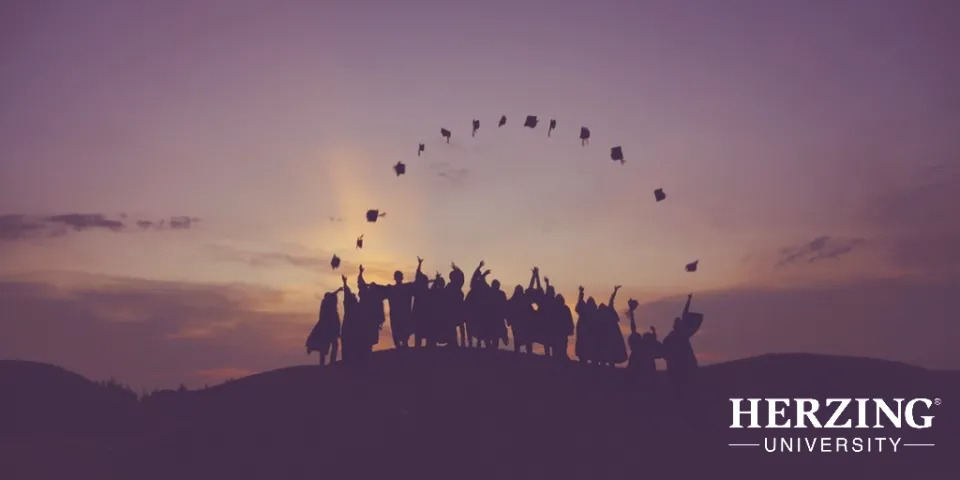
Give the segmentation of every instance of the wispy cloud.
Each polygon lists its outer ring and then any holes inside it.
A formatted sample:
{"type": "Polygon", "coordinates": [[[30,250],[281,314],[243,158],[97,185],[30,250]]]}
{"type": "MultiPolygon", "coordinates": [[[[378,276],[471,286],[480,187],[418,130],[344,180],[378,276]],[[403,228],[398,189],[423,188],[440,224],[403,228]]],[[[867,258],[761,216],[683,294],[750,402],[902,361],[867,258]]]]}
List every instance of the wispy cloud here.
{"type": "Polygon", "coordinates": [[[891,261],[900,266],[932,272],[960,273],[960,225],[955,210],[960,201],[960,148],[953,159],[914,169],[911,175],[903,174],[905,186],[874,195],[864,209],[859,219],[883,235],[884,246],[889,247],[891,261]]]}
{"type": "Polygon", "coordinates": [[[246,284],[208,284],[83,275],[63,275],[0,279],[0,309],[6,313],[0,317],[0,351],[5,355],[63,365],[95,379],[115,377],[135,383],[163,376],[162,385],[140,385],[146,387],[175,386],[192,378],[200,385],[222,375],[239,376],[241,372],[261,371],[296,363],[305,356],[301,347],[315,316],[313,311],[285,311],[285,296],[282,291],[246,284]],[[96,349],[97,355],[90,355],[91,349],[96,349]]]}
{"type": "Polygon", "coordinates": [[[142,230],[162,230],[166,228],[181,230],[189,229],[201,219],[194,217],[178,216],[169,218],[169,223],[165,220],[156,221],[146,220],[129,220],[126,214],[120,214],[117,219],[108,218],[106,214],[96,213],[70,213],[45,216],[20,214],[10,214],[0,215],[0,241],[12,241],[59,237],[72,233],[77,233],[87,231],[99,231],[120,232],[128,230],[128,225],[134,225],[142,230]]]}
{"type": "Polygon", "coordinates": [[[450,163],[445,161],[441,161],[439,162],[433,162],[429,164],[429,168],[435,172],[437,176],[443,180],[457,185],[461,185],[465,183],[469,176],[469,170],[464,167],[458,167],[450,165],[450,163]]]}
{"type": "MultiPolygon", "coordinates": [[[[257,251],[241,249],[222,245],[212,245],[207,248],[214,260],[230,262],[238,262],[257,268],[295,267],[321,274],[339,276],[343,274],[350,276],[355,275],[361,262],[356,262],[346,259],[341,259],[340,267],[334,271],[331,266],[332,253],[314,252],[303,254],[297,254],[280,251],[257,251]]],[[[364,267],[366,279],[378,281],[389,281],[398,267],[390,263],[371,261],[361,263],[364,267]]]]}
{"type": "Polygon", "coordinates": [[[860,238],[853,238],[847,239],[828,236],[820,236],[804,244],[781,249],[777,266],[781,267],[799,263],[814,263],[827,259],[837,259],[866,244],[867,240],[860,238]]]}

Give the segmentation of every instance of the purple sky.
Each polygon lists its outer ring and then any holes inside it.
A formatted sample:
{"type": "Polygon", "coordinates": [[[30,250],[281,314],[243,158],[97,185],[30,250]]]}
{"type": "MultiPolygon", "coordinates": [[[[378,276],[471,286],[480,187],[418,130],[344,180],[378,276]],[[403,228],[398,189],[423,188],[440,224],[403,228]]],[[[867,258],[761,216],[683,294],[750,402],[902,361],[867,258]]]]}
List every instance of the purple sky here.
{"type": "Polygon", "coordinates": [[[383,281],[398,267],[411,273],[420,254],[428,270],[448,272],[451,259],[470,271],[481,258],[507,286],[526,281],[534,263],[572,300],[579,284],[603,299],[615,283],[644,303],[642,321],[666,329],[690,290],[708,322],[694,343],[706,362],[775,351],[805,351],[883,357],[936,368],[960,368],[960,354],[947,352],[960,336],[953,311],[960,284],[960,134],[960,6],[952,0],[724,1],[406,1],[36,1],[9,1],[0,5],[0,336],[0,357],[52,362],[95,378],[117,377],[138,386],[197,385],[248,372],[307,362],[302,343],[315,320],[316,296],[337,284],[328,259],[338,252],[350,277],[361,262],[383,281]],[[362,218],[369,207],[389,213],[374,226],[362,218]],[[628,162],[623,166],[608,159],[614,145],[622,145],[628,162]],[[535,131],[520,126],[528,113],[544,121],[535,131]],[[591,146],[580,147],[579,127],[591,127],[591,146]],[[408,165],[408,175],[397,178],[390,167],[400,159],[408,165]],[[700,258],[700,272],[685,273],[682,265],[700,258]],[[482,120],[476,139],[468,135],[473,117],[482,120]],[[454,131],[449,146],[439,136],[441,126],[454,131]],[[653,189],[664,188],[669,199],[654,203],[653,189]],[[549,118],[559,120],[552,138],[545,136],[549,118]],[[352,247],[359,234],[366,235],[362,252],[352,247]],[[165,219],[163,228],[135,225],[165,219]],[[509,116],[505,128],[495,128],[500,114],[509,116]],[[428,146],[422,158],[414,154],[420,141],[428,146]],[[75,213],[104,216],[46,218],[75,213]]]}

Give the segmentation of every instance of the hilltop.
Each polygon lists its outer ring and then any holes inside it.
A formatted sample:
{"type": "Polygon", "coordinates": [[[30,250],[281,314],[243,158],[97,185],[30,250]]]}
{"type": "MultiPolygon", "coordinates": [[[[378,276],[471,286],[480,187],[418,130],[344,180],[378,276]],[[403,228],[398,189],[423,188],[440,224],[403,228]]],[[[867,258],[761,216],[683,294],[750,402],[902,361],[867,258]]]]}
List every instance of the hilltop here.
{"type": "Polygon", "coordinates": [[[724,474],[762,478],[816,473],[827,478],[846,478],[844,474],[888,478],[894,475],[945,472],[948,452],[956,450],[957,415],[949,405],[958,400],[958,372],[938,372],[882,360],[798,354],[769,355],[703,367],[696,394],[680,405],[662,393],[649,397],[635,387],[623,369],[609,370],[509,352],[463,349],[413,350],[375,352],[370,365],[359,367],[338,364],[331,367],[301,366],[260,373],[199,391],[171,392],[137,401],[119,397],[108,388],[58,368],[29,362],[0,362],[0,387],[15,394],[2,400],[2,424],[18,427],[1,433],[0,467],[33,478],[54,478],[63,472],[90,471],[93,478],[295,478],[310,476],[361,478],[388,475],[410,475],[416,478],[619,478],[656,474],[672,476],[724,474]],[[733,450],[728,443],[767,436],[838,435],[837,431],[730,431],[730,397],[942,397],[934,428],[924,431],[870,431],[865,436],[901,436],[938,444],[937,448],[889,454],[769,454],[759,450],[733,450]]]}

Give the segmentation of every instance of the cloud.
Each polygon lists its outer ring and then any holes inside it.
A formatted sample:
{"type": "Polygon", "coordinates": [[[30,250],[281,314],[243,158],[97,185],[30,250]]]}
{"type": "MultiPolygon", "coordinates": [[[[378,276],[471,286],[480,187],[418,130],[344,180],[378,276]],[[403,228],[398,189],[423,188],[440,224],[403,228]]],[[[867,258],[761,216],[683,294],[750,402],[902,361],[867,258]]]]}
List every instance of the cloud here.
{"type": "Polygon", "coordinates": [[[935,273],[960,273],[960,221],[955,208],[960,204],[960,154],[956,159],[918,168],[910,175],[905,175],[900,187],[875,194],[861,211],[860,218],[881,237],[892,262],[899,266],[935,273]]]}
{"type": "MultiPolygon", "coordinates": [[[[165,219],[158,222],[146,220],[129,221],[126,214],[120,214],[118,219],[110,219],[106,215],[98,213],[70,213],[46,216],[17,214],[10,214],[0,215],[0,241],[16,241],[40,238],[51,238],[64,236],[72,232],[76,233],[92,230],[115,232],[121,232],[127,229],[128,223],[133,224],[143,230],[165,230],[165,219]]],[[[169,227],[173,229],[188,229],[201,220],[195,217],[170,217],[169,227]]]]}
{"type": "Polygon", "coordinates": [[[451,169],[446,169],[439,172],[438,175],[439,177],[450,181],[456,184],[463,184],[466,180],[468,176],[469,171],[465,168],[455,168],[451,169]]]}
{"type": "Polygon", "coordinates": [[[191,228],[192,224],[195,223],[200,222],[200,219],[195,217],[179,216],[175,217],[170,217],[169,224],[170,228],[175,229],[187,229],[191,228]]]}
{"type": "Polygon", "coordinates": [[[464,184],[469,176],[469,169],[462,167],[457,167],[451,166],[448,162],[443,161],[439,162],[431,162],[428,167],[435,171],[437,176],[446,181],[458,185],[464,184]]]}
{"type": "MultiPolygon", "coordinates": [[[[333,275],[338,277],[342,274],[350,276],[356,275],[360,264],[342,257],[340,267],[334,271],[331,266],[332,253],[313,252],[304,254],[298,254],[276,251],[257,251],[241,249],[220,245],[209,246],[209,251],[213,258],[220,261],[243,263],[256,268],[295,267],[326,275],[333,275]]],[[[365,270],[365,279],[382,282],[391,281],[394,273],[398,268],[395,264],[383,262],[362,262],[365,270]]]]}
{"type": "Polygon", "coordinates": [[[204,284],[96,276],[62,275],[0,280],[0,332],[0,350],[4,356],[58,364],[94,379],[119,378],[138,387],[175,387],[182,382],[195,386],[215,380],[219,372],[223,378],[305,362],[303,343],[314,320],[314,311],[287,311],[283,292],[254,285],[236,284],[204,284]]]}
{"type": "Polygon", "coordinates": [[[78,232],[89,230],[106,230],[115,232],[123,230],[124,225],[121,221],[107,219],[103,214],[79,214],[75,213],[47,216],[31,216],[19,214],[9,214],[0,216],[0,240],[19,240],[40,237],[56,237],[65,235],[71,231],[78,232]]]}
{"type": "Polygon", "coordinates": [[[59,224],[70,227],[76,231],[81,231],[87,229],[94,229],[96,228],[117,231],[124,229],[124,224],[120,221],[107,219],[103,214],[82,214],[74,213],[72,214],[64,214],[45,217],[45,221],[52,224],[59,224]]]}
{"type": "Polygon", "coordinates": [[[812,263],[827,259],[837,259],[851,252],[855,249],[866,244],[866,240],[861,238],[842,239],[829,236],[820,236],[804,244],[781,249],[777,266],[781,267],[803,262],[812,263]]]}
{"type": "Polygon", "coordinates": [[[0,240],[17,240],[34,236],[40,233],[46,226],[39,222],[30,221],[25,215],[2,215],[0,218],[0,240]]]}

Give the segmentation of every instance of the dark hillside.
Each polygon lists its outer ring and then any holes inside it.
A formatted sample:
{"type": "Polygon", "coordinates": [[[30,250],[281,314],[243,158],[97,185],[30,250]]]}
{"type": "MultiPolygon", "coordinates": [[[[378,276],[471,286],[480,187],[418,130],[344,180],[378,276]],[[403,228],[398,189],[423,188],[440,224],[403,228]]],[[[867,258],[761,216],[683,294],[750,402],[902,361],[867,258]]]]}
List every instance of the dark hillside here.
{"type": "MultiPolygon", "coordinates": [[[[935,372],[885,361],[810,355],[770,355],[702,368],[697,391],[684,403],[673,402],[662,392],[650,398],[636,389],[623,369],[608,370],[503,351],[446,349],[377,352],[367,366],[293,367],[254,375],[200,391],[168,394],[167,401],[142,405],[151,421],[138,437],[102,454],[99,470],[118,478],[381,478],[392,475],[415,478],[631,478],[653,475],[670,478],[731,474],[741,478],[911,478],[924,473],[946,473],[958,465],[950,453],[957,451],[956,383],[954,372],[935,372]],[[728,397],[771,397],[938,397],[944,403],[934,409],[934,427],[923,431],[886,429],[863,432],[817,430],[728,430],[732,415],[728,397]],[[840,436],[903,437],[903,442],[937,443],[935,448],[902,449],[897,453],[767,453],[760,449],[735,449],[727,443],[761,441],[764,436],[840,436]]],[[[49,456],[70,459],[62,452],[43,452],[49,456]]]]}

